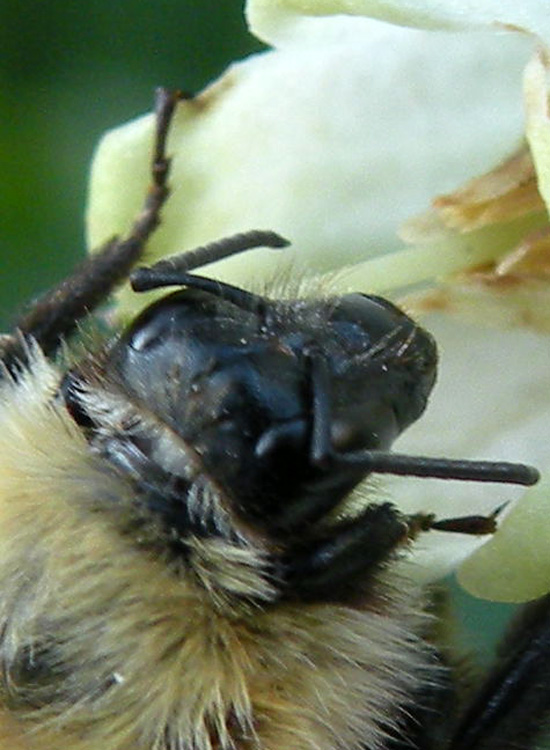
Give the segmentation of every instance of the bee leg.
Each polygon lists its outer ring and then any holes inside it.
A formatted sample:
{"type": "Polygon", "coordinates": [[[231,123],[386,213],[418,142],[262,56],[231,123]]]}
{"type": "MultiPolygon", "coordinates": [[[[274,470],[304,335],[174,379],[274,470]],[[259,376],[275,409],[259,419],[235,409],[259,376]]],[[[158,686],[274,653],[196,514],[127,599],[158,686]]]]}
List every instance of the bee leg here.
{"type": "MultiPolygon", "coordinates": [[[[54,354],[62,340],[74,330],[78,321],[87,315],[107,298],[114,288],[127,278],[132,268],[142,255],[147,241],[160,222],[160,212],[168,196],[167,179],[171,161],[166,155],[166,140],[176,103],[181,97],[180,93],[159,89],[156,94],[156,128],[151,170],[152,180],[145,202],[128,235],[124,238],[112,238],[100,250],[89,257],[66,279],[35,302],[29,312],[18,321],[16,327],[24,339],[33,337],[48,356],[54,354]]],[[[25,350],[20,336],[14,335],[0,342],[0,356],[7,365],[16,360],[25,361],[25,350]]]]}
{"type": "Polygon", "coordinates": [[[323,530],[304,542],[296,542],[284,559],[285,583],[284,598],[313,601],[348,603],[361,598],[372,584],[372,577],[389,558],[397,547],[407,542],[408,537],[407,526],[398,512],[391,504],[370,505],[356,518],[340,522],[336,525],[323,530]]]}
{"type": "Polygon", "coordinates": [[[475,535],[492,534],[496,529],[496,519],[503,506],[488,516],[467,516],[456,518],[437,520],[433,514],[417,514],[404,518],[391,504],[370,505],[356,518],[346,520],[315,533],[305,541],[294,542],[284,559],[285,598],[298,598],[311,601],[333,601],[346,602],[357,598],[370,584],[371,578],[369,574],[374,573],[388,560],[396,549],[426,531],[436,530],[475,535]]]}
{"type": "Polygon", "coordinates": [[[524,607],[510,634],[504,640],[499,650],[500,657],[495,666],[467,709],[450,745],[450,750],[512,750],[537,746],[543,734],[550,726],[550,595],[524,607]]]}
{"type": "Polygon", "coordinates": [[[410,538],[413,539],[420,533],[432,530],[457,533],[478,536],[493,534],[497,529],[497,519],[506,504],[503,504],[490,514],[488,516],[478,515],[463,516],[438,520],[434,514],[427,514],[419,513],[408,517],[409,533],[410,538]]]}

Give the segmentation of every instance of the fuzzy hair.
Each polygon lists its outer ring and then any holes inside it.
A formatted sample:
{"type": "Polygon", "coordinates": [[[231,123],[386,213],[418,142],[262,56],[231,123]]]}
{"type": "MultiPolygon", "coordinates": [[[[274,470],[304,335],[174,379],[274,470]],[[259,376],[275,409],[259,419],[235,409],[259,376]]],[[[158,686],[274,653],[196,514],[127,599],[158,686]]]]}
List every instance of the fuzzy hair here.
{"type": "Polygon", "coordinates": [[[386,730],[398,727],[408,695],[421,683],[434,678],[419,634],[423,626],[416,594],[393,590],[382,579],[365,609],[331,605],[270,602],[262,558],[253,544],[241,549],[224,540],[194,539],[185,569],[176,571],[158,554],[128,533],[123,514],[132,500],[130,486],[90,450],[85,438],[55,397],[61,374],[35,351],[29,368],[0,389],[0,616],[0,696],[8,712],[5,723],[0,719],[0,748],[8,750],[274,750],[375,750],[383,745],[386,730]],[[219,593],[254,591],[269,603],[242,610],[233,606],[231,597],[219,593]]]}

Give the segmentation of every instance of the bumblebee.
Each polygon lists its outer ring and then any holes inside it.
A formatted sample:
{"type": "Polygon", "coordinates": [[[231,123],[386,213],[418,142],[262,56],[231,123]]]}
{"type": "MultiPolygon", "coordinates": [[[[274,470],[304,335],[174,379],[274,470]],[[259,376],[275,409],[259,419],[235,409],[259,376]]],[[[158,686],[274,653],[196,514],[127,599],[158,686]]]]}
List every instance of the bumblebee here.
{"type": "Polygon", "coordinates": [[[452,666],[428,635],[432,627],[425,595],[413,583],[396,580],[395,563],[417,536],[431,529],[484,535],[495,530],[495,516],[437,519],[431,515],[404,516],[390,502],[353,503],[358,489],[370,475],[380,473],[525,484],[537,482],[538,472],[528,465],[404,456],[389,451],[395,438],[424,412],[436,375],[436,346],[431,336],[388,300],[360,293],[313,299],[274,299],[194,273],[219,258],[260,246],[283,247],[287,242],[274,232],[252,231],[136,270],[168,195],[167,133],[178,94],[159,91],[151,186],[142,211],[127,237],[111,241],[19,319],[16,331],[0,340],[3,368],[0,389],[0,658],[0,747],[57,750],[391,750],[440,748],[501,750],[532,738],[550,702],[524,673],[549,675],[545,601],[507,646],[507,656],[465,708],[457,703],[452,666]],[[71,359],[63,349],[77,330],[128,276],[136,292],[177,287],[144,310],[125,330],[71,359]]]}

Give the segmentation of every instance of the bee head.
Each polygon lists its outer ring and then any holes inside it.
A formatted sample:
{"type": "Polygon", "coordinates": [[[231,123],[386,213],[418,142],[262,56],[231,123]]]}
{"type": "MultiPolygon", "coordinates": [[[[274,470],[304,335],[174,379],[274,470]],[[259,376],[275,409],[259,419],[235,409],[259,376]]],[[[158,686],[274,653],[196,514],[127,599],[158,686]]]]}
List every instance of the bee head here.
{"type": "Polygon", "coordinates": [[[436,353],[434,340],[388,300],[356,293],[326,300],[272,301],[243,293],[245,304],[202,289],[188,288],[165,297],[145,310],[107,353],[103,366],[132,402],[141,406],[178,441],[238,514],[250,521],[283,532],[319,517],[336,505],[368,472],[363,465],[346,461],[347,455],[359,451],[388,449],[400,432],[421,415],[435,379],[436,353]]]}

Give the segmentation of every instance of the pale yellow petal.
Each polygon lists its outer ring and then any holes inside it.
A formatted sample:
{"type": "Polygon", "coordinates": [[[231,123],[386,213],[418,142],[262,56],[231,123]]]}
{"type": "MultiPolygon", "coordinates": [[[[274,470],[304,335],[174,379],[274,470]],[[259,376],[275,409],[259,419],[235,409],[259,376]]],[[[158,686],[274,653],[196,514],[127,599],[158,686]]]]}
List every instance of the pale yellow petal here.
{"type": "Polygon", "coordinates": [[[526,117],[526,134],[530,146],[538,177],[539,190],[548,208],[550,207],[550,123],[548,78],[549,70],[548,51],[542,50],[530,61],[525,71],[524,86],[526,117]]]}
{"type": "Polygon", "coordinates": [[[307,39],[308,35],[319,35],[323,33],[325,18],[333,16],[365,16],[397,24],[428,29],[477,29],[481,28],[508,29],[518,29],[550,40],[550,17],[546,0],[481,0],[477,2],[460,0],[248,0],[246,10],[249,25],[253,33],[260,38],[277,45],[307,39]]]}
{"type": "Polygon", "coordinates": [[[412,311],[449,310],[447,305],[441,303],[437,288],[433,288],[433,283],[450,276],[497,263],[518,247],[530,233],[547,225],[546,214],[540,214],[522,216],[513,221],[496,223],[467,234],[463,234],[449,230],[441,225],[433,226],[427,231],[432,241],[403,249],[362,263],[358,263],[342,270],[335,284],[335,288],[345,292],[355,289],[378,293],[386,293],[409,286],[430,284],[429,289],[404,300],[412,311]],[[424,294],[426,301],[423,305],[424,294]]]}
{"type": "Polygon", "coordinates": [[[510,512],[503,521],[497,534],[465,561],[459,571],[459,582],[471,593],[482,598],[505,602],[518,602],[534,599],[547,593],[550,589],[550,526],[548,522],[550,503],[550,471],[546,479],[526,492],[523,498],[510,512]]]}

